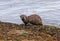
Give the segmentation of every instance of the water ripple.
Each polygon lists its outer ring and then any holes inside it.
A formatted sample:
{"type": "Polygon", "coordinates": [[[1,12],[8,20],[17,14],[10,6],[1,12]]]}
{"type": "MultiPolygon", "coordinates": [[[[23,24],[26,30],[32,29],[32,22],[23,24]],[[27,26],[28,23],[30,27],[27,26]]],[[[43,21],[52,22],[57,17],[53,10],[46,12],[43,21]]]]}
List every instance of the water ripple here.
{"type": "Polygon", "coordinates": [[[43,23],[44,24],[53,25],[60,26],[60,13],[59,15],[60,11],[60,0],[0,0],[0,20],[4,21],[11,22],[19,24],[22,23],[22,22],[19,17],[22,13],[23,14],[30,15],[34,13],[40,15],[42,17],[43,23]]]}

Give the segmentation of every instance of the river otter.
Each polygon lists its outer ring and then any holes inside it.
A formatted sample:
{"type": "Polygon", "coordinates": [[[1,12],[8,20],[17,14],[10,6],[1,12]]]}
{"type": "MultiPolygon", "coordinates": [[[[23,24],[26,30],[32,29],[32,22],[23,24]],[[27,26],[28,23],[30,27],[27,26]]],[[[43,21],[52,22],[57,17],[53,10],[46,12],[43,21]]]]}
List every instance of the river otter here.
{"type": "Polygon", "coordinates": [[[21,15],[20,17],[26,26],[28,23],[28,17],[25,15],[21,15]]]}
{"type": "Polygon", "coordinates": [[[28,16],[28,19],[31,24],[38,25],[43,25],[42,22],[42,21],[41,17],[35,14],[31,14],[33,15],[28,16]]]}
{"type": "Polygon", "coordinates": [[[30,23],[34,25],[43,25],[42,22],[42,21],[41,17],[35,14],[33,14],[29,16],[23,15],[20,16],[22,20],[25,24],[26,26],[29,22],[30,23]]]}

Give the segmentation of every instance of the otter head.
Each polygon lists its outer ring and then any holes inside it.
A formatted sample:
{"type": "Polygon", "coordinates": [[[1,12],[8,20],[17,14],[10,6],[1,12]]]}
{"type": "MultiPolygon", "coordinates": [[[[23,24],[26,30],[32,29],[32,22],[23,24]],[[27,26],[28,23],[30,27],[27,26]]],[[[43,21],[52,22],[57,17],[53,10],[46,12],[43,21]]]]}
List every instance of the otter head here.
{"type": "Polygon", "coordinates": [[[27,18],[27,16],[26,15],[22,15],[20,16],[22,20],[26,20],[27,18]]]}
{"type": "Polygon", "coordinates": [[[26,15],[21,15],[20,17],[25,24],[29,23],[28,22],[28,19],[26,15]]]}

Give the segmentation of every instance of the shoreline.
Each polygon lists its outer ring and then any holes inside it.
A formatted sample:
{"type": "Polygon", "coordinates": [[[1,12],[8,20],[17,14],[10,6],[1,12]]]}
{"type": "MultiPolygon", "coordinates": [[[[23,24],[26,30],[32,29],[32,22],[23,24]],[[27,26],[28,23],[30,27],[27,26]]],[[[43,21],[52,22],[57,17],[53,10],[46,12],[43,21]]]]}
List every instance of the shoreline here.
{"type": "MultiPolygon", "coordinates": [[[[27,26],[23,24],[18,25],[18,24],[10,23],[9,22],[0,22],[0,29],[1,29],[0,34],[1,32],[5,32],[5,37],[6,37],[6,39],[4,38],[5,41],[8,38],[6,36],[7,33],[10,33],[8,35],[11,35],[12,36],[12,35],[15,35],[16,33],[20,33],[20,30],[23,30],[25,34],[24,35],[28,33],[30,33],[31,34],[31,33],[34,33],[34,34],[32,34],[33,35],[36,34],[36,37],[37,37],[38,35],[37,35],[38,33],[41,34],[41,33],[44,33],[45,36],[47,34],[49,37],[51,36],[51,37],[54,37],[54,35],[56,36],[54,39],[56,39],[56,41],[58,40],[59,41],[60,40],[60,32],[59,32],[60,31],[60,28],[58,28],[54,26],[44,25],[43,26],[40,26],[40,25],[27,25],[27,26]],[[25,31],[27,31],[27,33],[25,31]],[[28,31],[30,31],[28,32],[28,31]],[[3,29],[3,30],[2,30],[3,29]],[[17,32],[16,31],[17,31],[17,32]],[[35,33],[36,32],[36,33],[35,33]],[[56,35],[55,34],[56,34],[56,35]],[[50,35],[50,36],[49,36],[50,35]]],[[[25,37],[26,39],[29,39],[25,37]]],[[[43,36],[41,35],[41,37],[43,36]]],[[[20,35],[20,34],[17,34],[20,35]]],[[[27,35],[30,36],[30,35],[27,35]]],[[[20,36],[23,37],[23,36],[20,36]]],[[[32,36],[31,36],[32,37],[32,36]]],[[[36,38],[37,39],[37,38],[36,38]]],[[[43,38],[42,38],[43,39],[43,38]]],[[[46,38],[47,39],[47,38],[46,38]]],[[[19,40],[19,39],[18,39],[19,40]]],[[[34,39],[35,40],[35,39],[34,39]]],[[[39,40],[39,39],[38,40],[39,40]]],[[[8,40],[7,41],[8,41],[8,40]]]]}

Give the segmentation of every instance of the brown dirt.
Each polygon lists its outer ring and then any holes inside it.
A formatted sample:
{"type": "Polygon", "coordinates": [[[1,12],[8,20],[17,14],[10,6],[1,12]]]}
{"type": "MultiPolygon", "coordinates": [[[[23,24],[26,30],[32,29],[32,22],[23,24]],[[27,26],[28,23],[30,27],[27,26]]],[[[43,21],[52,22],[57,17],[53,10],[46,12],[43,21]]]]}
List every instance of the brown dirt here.
{"type": "MultiPolygon", "coordinates": [[[[0,22],[0,41],[60,41],[57,37],[58,36],[58,33],[56,32],[58,29],[56,27],[52,28],[52,26],[48,28],[48,26],[35,26],[35,25],[31,26],[32,25],[24,26],[24,25],[17,25],[17,24],[13,24],[13,23],[5,23],[5,22],[0,22]]],[[[60,30],[59,31],[60,31],[60,30]]],[[[60,32],[59,33],[60,33],[60,32]]]]}

